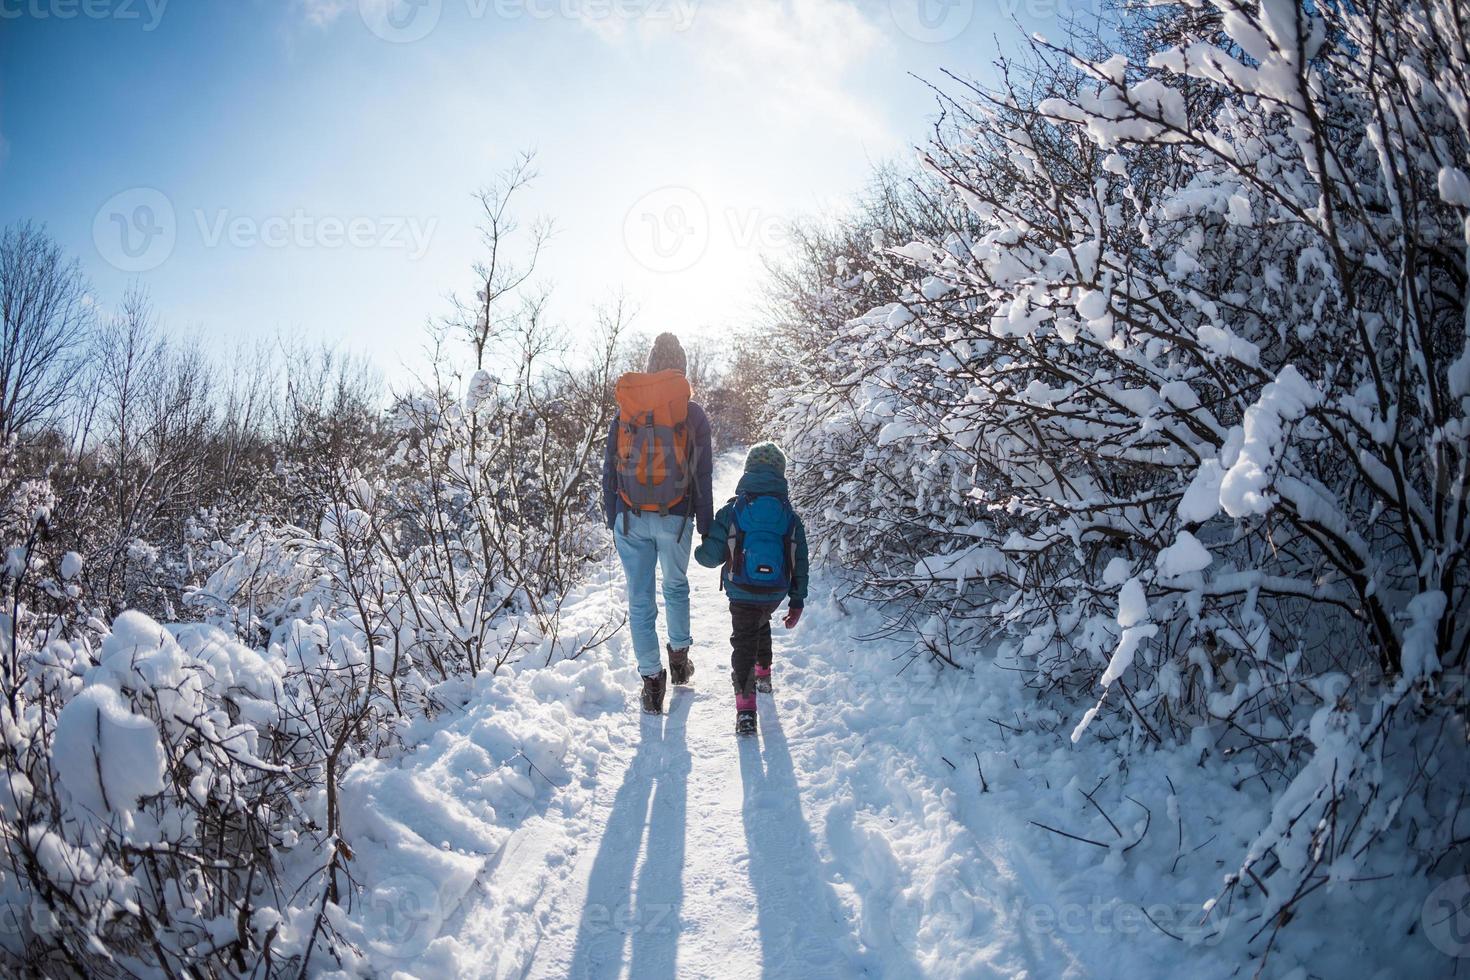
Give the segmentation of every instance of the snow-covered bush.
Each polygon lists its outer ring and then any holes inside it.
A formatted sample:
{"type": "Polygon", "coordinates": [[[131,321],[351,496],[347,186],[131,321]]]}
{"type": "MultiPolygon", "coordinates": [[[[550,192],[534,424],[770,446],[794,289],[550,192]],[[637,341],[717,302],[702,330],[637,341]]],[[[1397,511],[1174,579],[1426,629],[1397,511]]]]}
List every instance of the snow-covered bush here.
{"type": "Polygon", "coordinates": [[[604,347],[574,366],[558,366],[539,307],[515,292],[530,270],[509,271],[496,236],[507,231],[503,197],[487,194],[489,264],[477,268],[480,310],[463,325],[474,360],[463,372],[444,343],[424,392],[375,406],[364,397],[363,375],[330,355],[284,358],[278,396],[231,384],[220,398],[197,363],[168,354],[139,296],[105,337],[104,419],[75,447],[52,431],[27,430],[0,443],[0,756],[0,973],[33,975],[300,976],[325,970],[369,971],[349,918],[376,899],[362,891],[344,828],[353,765],[391,759],[412,724],[466,704],[474,677],[526,657],[574,657],[621,625],[559,637],[561,603],[605,547],[596,476],[612,407],[611,386],[621,315],[603,317],[604,347]]]}
{"type": "Polygon", "coordinates": [[[462,400],[424,398],[399,404],[391,424],[398,450],[376,478],[342,465],[316,475],[324,517],[314,531],[264,520],[250,521],[211,541],[207,525],[196,525],[195,558],[199,571],[214,569],[185,601],[203,622],[164,626],[138,611],[123,611],[107,625],[87,612],[79,554],[55,554],[49,526],[54,497],[45,481],[17,481],[4,516],[6,607],[0,617],[4,704],[0,706],[0,750],[9,776],[0,797],[2,963],[39,972],[275,974],[316,956],[349,966],[360,956],[339,932],[337,916],[355,905],[351,852],[342,839],[344,777],[354,763],[392,753],[407,722],[464,704],[470,677],[531,653],[555,654],[561,600],[603,544],[592,471],[607,424],[606,378],[580,381],[595,397],[575,405],[576,387],[537,380],[499,393],[479,374],[462,400]]]}
{"type": "MultiPolygon", "coordinates": [[[[1470,650],[1467,485],[1470,447],[1470,353],[1466,353],[1470,157],[1470,10],[1449,0],[1382,7],[1212,0],[1124,15],[1129,53],[1073,53],[1038,42],[1032,66],[1007,66],[1004,91],[967,90],[920,162],[970,214],[941,233],[879,240],[873,258],[887,301],[850,319],[831,343],[829,360],[851,370],[794,391],[779,420],[807,474],[800,482],[824,552],[862,571],[861,592],[887,602],[921,649],[950,660],[993,645],[1001,663],[1081,699],[1072,735],[1169,743],[1194,732],[1212,752],[1256,752],[1263,777],[1282,787],[1275,813],[1226,889],[1251,895],[1267,936],[1318,886],[1351,880],[1369,844],[1393,832],[1440,869],[1465,861],[1453,831],[1466,759],[1458,675],[1470,650]]],[[[838,295],[858,287],[836,263],[821,270],[838,295]]]]}
{"type": "Polygon", "coordinates": [[[122,613],[109,628],[89,613],[80,554],[59,549],[53,525],[57,495],[45,479],[15,479],[13,445],[0,461],[0,532],[7,547],[0,639],[0,750],[6,774],[0,793],[0,923],[0,958],[6,972],[59,975],[181,972],[184,964],[216,975],[257,962],[274,941],[275,925],[256,910],[284,905],[280,851],[296,846],[315,780],[287,714],[286,670],[220,631],[201,626],[166,629],[139,612],[122,613]]]}

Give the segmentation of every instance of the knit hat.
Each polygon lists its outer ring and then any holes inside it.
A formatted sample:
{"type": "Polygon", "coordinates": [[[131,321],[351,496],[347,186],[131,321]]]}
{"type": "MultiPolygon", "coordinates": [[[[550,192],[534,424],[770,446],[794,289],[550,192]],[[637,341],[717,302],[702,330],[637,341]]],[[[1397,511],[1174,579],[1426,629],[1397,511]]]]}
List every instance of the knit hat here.
{"type": "Polygon", "coordinates": [[[770,468],[783,475],[786,469],[787,459],[783,451],[773,442],[766,441],[755,445],[748,451],[744,467],[745,471],[749,472],[758,467],[770,468]]]}
{"type": "Polygon", "coordinates": [[[687,368],[687,359],[686,354],[678,338],[674,334],[666,332],[657,336],[649,355],[647,365],[647,372],[652,373],[672,369],[686,374],[687,368]]]}

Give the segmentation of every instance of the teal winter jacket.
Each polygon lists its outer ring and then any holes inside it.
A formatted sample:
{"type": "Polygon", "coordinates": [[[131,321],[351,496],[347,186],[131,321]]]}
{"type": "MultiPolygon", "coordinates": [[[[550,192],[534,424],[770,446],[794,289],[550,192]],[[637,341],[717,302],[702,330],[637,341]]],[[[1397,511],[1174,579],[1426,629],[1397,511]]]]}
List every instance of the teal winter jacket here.
{"type": "MultiPolygon", "coordinates": [[[[710,528],[695,551],[695,557],[701,565],[712,568],[721,567],[721,582],[731,601],[760,604],[771,603],[772,595],[747,592],[728,582],[728,569],[724,567],[728,557],[728,540],[733,517],[733,498],[714,515],[710,528]]],[[[797,515],[794,532],[795,562],[788,598],[791,608],[801,608],[807,596],[809,576],[807,540],[803,523],[797,515]]],[[[760,466],[745,472],[737,487],[737,494],[770,494],[788,497],[788,485],[785,477],[770,467],[760,466]]]]}

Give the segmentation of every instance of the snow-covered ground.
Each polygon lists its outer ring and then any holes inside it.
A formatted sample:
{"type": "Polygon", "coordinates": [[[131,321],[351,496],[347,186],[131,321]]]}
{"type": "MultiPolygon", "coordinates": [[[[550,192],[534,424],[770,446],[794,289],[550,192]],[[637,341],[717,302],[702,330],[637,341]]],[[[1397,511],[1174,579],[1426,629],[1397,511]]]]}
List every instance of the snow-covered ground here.
{"type": "MultiPolygon", "coordinates": [[[[815,576],[812,601],[797,631],[776,628],[775,695],[760,695],[760,738],[736,739],[728,674],[728,611],[712,572],[692,570],[696,674],[692,688],[673,690],[665,717],[641,717],[626,632],[570,661],[521,667],[481,681],[465,711],[411,736],[417,748],[395,764],[359,764],[344,785],[347,834],[364,897],[342,928],[363,942],[383,975],[494,977],[909,977],[1251,976],[1262,965],[1244,951],[1262,923],[1232,920],[1226,899],[1203,921],[1202,902],[1217,893],[1241,850],[1269,816],[1248,773],[1200,763],[1203,746],[1120,757],[1104,741],[1068,739],[1078,719],[1041,707],[1013,673],[987,666],[972,674],[909,660],[898,644],[860,639],[879,625],[872,610],[843,611],[815,576]]],[[[1264,976],[1424,976],[1445,974],[1455,962],[1425,941],[1419,923],[1426,887],[1402,878],[1391,885],[1330,883],[1310,912],[1321,920],[1293,924],[1260,973],[1264,976]]],[[[567,632],[589,637],[621,613],[621,575],[614,558],[569,605],[567,632]]],[[[726,457],[716,470],[717,494],[729,494],[739,461],[726,457]]]]}

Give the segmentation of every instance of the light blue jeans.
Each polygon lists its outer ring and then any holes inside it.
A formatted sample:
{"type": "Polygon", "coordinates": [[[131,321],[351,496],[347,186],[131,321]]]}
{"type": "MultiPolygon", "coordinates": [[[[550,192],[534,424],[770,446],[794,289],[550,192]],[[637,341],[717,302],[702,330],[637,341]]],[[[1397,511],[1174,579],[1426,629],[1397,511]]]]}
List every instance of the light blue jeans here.
{"type": "Polygon", "coordinates": [[[655,569],[661,569],[663,597],[665,601],[669,645],[676,649],[691,646],[688,567],[695,530],[691,518],[653,513],[626,514],[619,515],[614,520],[614,542],[626,575],[631,635],[640,673],[646,676],[658,674],[662,664],[656,627],[658,614],[655,591],[655,569]]]}

